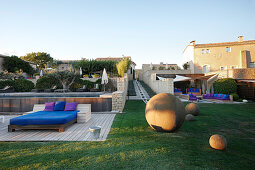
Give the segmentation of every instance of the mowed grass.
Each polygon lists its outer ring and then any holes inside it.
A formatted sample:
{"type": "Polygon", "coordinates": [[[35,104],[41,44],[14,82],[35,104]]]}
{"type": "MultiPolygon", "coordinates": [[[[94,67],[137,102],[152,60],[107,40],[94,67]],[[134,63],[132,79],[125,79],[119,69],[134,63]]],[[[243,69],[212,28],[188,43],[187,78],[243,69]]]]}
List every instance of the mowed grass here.
{"type": "Polygon", "coordinates": [[[17,169],[15,168],[26,169],[38,168],[45,169],[51,168],[56,169],[77,169],[81,168],[88,169],[255,169],[255,104],[251,103],[247,104],[234,105],[230,104],[199,104],[201,110],[200,115],[196,117],[196,121],[192,122],[184,122],[183,126],[175,133],[159,133],[152,130],[146,122],[144,115],[145,104],[140,101],[127,101],[124,113],[116,116],[107,140],[103,142],[0,142],[0,169],[17,169]],[[225,136],[228,142],[227,150],[222,151],[215,150],[210,147],[208,142],[211,135],[217,133],[225,136]]]}

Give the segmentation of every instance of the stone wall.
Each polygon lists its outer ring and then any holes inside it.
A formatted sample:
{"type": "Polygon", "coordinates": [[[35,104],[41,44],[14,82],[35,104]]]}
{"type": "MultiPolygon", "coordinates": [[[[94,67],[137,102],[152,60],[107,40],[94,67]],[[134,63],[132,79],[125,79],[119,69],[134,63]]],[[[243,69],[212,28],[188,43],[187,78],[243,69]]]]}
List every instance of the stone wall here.
{"type": "Polygon", "coordinates": [[[125,105],[127,92],[128,86],[128,76],[126,73],[123,78],[118,78],[117,81],[117,91],[112,93],[112,111],[116,111],[122,113],[123,110],[125,105]]]}
{"type": "Polygon", "coordinates": [[[151,88],[154,92],[159,93],[167,93],[174,94],[174,87],[173,80],[172,78],[168,78],[161,80],[156,80],[156,73],[152,74],[151,73],[150,81],[147,83],[151,88]]]}
{"type": "Polygon", "coordinates": [[[175,75],[190,74],[191,72],[191,70],[146,70],[142,70],[142,74],[139,74],[139,80],[141,80],[145,82],[154,92],[159,93],[169,93],[173,94],[174,93],[174,89],[173,78],[168,78],[161,80],[156,80],[156,75],[159,74],[170,74],[175,75]]]}

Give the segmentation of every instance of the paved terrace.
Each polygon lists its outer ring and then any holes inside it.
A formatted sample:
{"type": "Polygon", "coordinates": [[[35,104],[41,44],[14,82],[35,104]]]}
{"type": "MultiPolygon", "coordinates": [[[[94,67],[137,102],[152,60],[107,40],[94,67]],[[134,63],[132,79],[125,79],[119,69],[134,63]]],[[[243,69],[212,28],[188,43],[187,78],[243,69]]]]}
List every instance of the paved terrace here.
{"type": "Polygon", "coordinates": [[[111,126],[115,116],[115,114],[93,114],[92,113],[91,118],[88,122],[79,124],[80,123],[76,123],[66,128],[65,131],[60,133],[55,130],[17,130],[14,132],[8,132],[8,127],[10,119],[17,116],[0,116],[0,118],[5,118],[4,119],[0,119],[0,141],[105,141],[109,132],[111,128],[111,126]],[[90,126],[101,126],[101,131],[99,139],[93,139],[90,134],[89,129],[90,126]]]}

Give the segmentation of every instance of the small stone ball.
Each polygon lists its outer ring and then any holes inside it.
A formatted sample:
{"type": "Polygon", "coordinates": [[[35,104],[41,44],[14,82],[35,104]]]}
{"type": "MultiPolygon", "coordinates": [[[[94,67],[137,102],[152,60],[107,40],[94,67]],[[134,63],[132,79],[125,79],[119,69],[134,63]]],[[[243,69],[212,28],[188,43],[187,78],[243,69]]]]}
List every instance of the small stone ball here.
{"type": "Polygon", "coordinates": [[[180,128],[184,121],[186,115],[184,106],[180,99],[176,98],[174,95],[166,93],[161,93],[152,97],[149,101],[146,106],[145,112],[145,116],[148,123],[154,130],[159,131],[172,132],[180,128]]]}
{"type": "Polygon", "coordinates": [[[198,105],[194,103],[188,103],[190,104],[186,105],[185,109],[187,114],[191,114],[195,116],[198,116],[200,111],[200,109],[198,105]]]}
{"type": "Polygon", "coordinates": [[[188,114],[185,116],[185,120],[188,121],[194,121],[194,116],[192,114],[188,114]]]}
{"type": "Polygon", "coordinates": [[[209,140],[209,143],[211,147],[217,150],[224,150],[227,146],[227,142],[225,138],[226,137],[220,136],[222,135],[214,134],[216,135],[212,135],[209,140]]]}

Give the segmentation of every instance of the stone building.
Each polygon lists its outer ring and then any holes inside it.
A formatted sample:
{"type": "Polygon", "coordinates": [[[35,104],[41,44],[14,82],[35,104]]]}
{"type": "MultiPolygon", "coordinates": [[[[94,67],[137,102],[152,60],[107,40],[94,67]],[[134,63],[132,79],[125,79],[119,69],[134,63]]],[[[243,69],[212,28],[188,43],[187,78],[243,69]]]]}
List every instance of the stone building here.
{"type": "Polygon", "coordinates": [[[205,76],[210,75],[216,75],[220,78],[232,78],[236,80],[238,84],[238,93],[242,98],[255,99],[255,40],[244,41],[243,36],[239,36],[237,41],[231,42],[211,43],[205,44],[198,44],[197,45],[195,41],[191,41],[189,45],[184,49],[183,54],[184,59],[187,61],[190,67],[191,73],[196,74],[204,73],[205,76]]]}
{"type": "Polygon", "coordinates": [[[196,44],[195,41],[191,41],[189,45],[184,49],[183,55],[185,59],[189,62],[192,73],[206,73],[233,69],[242,68],[255,68],[255,40],[244,41],[243,36],[239,36],[238,41],[230,42],[215,43],[201,44],[196,44]]]}

